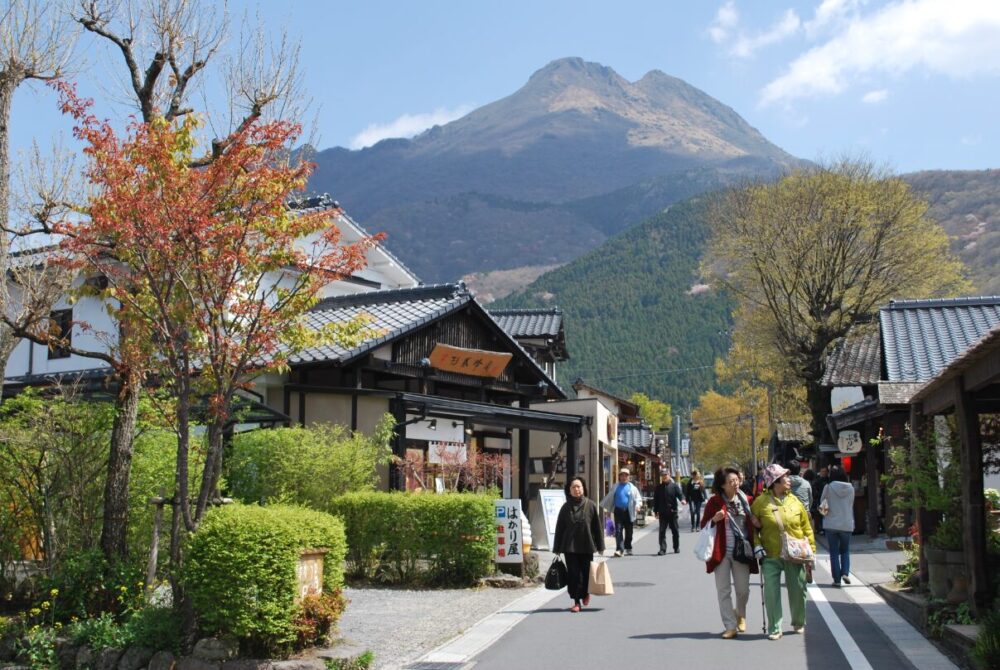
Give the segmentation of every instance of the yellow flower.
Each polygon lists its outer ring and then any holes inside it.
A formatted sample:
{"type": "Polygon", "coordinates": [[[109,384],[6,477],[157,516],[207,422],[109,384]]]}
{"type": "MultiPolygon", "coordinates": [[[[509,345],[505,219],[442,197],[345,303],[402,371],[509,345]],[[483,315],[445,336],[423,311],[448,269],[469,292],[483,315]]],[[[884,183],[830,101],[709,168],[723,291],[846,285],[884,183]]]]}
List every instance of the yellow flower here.
{"type": "Polygon", "coordinates": [[[43,610],[48,610],[51,604],[47,601],[40,603],[40,608],[43,610]]]}
{"type": "Polygon", "coordinates": [[[33,616],[38,616],[41,612],[40,608],[35,607],[30,610],[30,614],[33,616]]]}
{"type": "Polygon", "coordinates": [[[55,588],[54,588],[50,590],[50,596],[54,598],[58,596],[59,592],[59,590],[55,588]]]}

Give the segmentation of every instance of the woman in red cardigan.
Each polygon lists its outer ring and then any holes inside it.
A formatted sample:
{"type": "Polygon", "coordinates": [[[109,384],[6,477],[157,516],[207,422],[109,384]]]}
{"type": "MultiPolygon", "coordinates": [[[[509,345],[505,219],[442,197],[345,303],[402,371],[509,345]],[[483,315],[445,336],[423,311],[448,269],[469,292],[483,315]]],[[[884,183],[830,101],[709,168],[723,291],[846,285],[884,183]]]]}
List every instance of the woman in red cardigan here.
{"type": "Polygon", "coordinates": [[[707,573],[714,573],[720,612],[724,626],[723,639],[734,639],[738,633],[746,630],[746,608],[749,597],[749,578],[751,573],[757,574],[758,569],[753,553],[753,536],[755,523],[750,510],[750,500],[739,488],[740,474],[736,469],[728,467],[716,471],[712,489],[714,494],[707,503],[701,522],[701,528],[710,523],[716,527],[715,543],[711,557],[706,563],[707,573]],[[733,601],[733,586],[737,594],[735,608],[733,601]]]}

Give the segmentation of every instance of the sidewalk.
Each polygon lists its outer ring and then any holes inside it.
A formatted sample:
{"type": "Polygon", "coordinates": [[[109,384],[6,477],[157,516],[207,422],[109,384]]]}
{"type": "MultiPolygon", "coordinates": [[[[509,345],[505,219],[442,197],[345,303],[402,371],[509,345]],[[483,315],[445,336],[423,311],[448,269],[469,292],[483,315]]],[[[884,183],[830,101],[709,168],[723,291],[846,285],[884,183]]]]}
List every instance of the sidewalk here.
{"type": "MultiPolygon", "coordinates": [[[[898,565],[905,561],[905,553],[900,550],[891,550],[886,547],[886,543],[890,538],[880,536],[872,539],[864,535],[854,535],[851,539],[850,551],[851,559],[851,573],[859,578],[866,584],[873,586],[877,584],[884,584],[893,581],[893,573],[898,565]]],[[[828,551],[829,547],[825,536],[816,534],[817,544],[828,551]]]]}

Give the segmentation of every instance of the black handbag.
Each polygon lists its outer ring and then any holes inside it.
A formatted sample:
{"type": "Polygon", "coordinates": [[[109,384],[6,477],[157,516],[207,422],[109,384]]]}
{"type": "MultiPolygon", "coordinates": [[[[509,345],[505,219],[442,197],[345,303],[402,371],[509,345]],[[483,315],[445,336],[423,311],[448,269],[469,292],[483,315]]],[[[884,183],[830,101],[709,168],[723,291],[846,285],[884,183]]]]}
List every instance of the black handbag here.
{"type": "Polygon", "coordinates": [[[567,568],[560,558],[557,555],[553,560],[547,571],[544,581],[544,585],[547,590],[559,590],[567,586],[568,581],[567,568]]]}
{"type": "MultiPolygon", "coordinates": [[[[730,521],[734,535],[734,544],[732,557],[734,561],[749,565],[755,563],[755,559],[752,546],[742,532],[738,525],[730,521]]],[[[745,502],[741,497],[740,502],[749,521],[750,512],[745,502]]]]}

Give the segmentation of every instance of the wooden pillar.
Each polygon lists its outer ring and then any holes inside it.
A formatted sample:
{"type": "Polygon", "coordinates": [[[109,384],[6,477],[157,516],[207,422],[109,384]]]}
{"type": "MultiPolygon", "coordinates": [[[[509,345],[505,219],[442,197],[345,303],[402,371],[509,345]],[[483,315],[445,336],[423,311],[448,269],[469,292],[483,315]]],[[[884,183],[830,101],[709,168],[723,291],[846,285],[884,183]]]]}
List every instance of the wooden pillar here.
{"type": "MultiPolygon", "coordinates": [[[[921,403],[910,404],[910,462],[914,476],[919,476],[925,466],[926,442],[933,439],[928,430],[929,419],[923,415],[923,407],[921,403]]],[[[918,533],[917,541],[919,549],[918,562],[919,579],[922,586],[926,586],[929,580],[927,560],[924,552],[930,535],[936,530],[937,522],[936,516],[927,510],[918,494],[914,512],[917,523],[918,533]]]]}
{"type": "Polygon", "coordinates": [[[987,607],[992,597],[986,567],[986,544],[985,505],[982,448],[978,414],[972,405],[970,397],[964,390],[964,377],[960,376],[954,383],[956,422],[960,439],[961,455],[963,526],[963,543],[966,567],[970,581],[970,603],[976,616],[987,607]]]}
{"type": "Polygon", "coordinates": [[[566,479],[567,482],[577,474],[577,465],[579,458],[579,428],[575,428],[573,432],[567,434],[566,479]]]}
{"type": "MultiPolygon", "coordinates": [[[[406,487],[405,478],[405,467],[391,462],[389,474],[389,489],[395,491],[405,491],[406,487]]],[[[400,462],[404,462],[406,457],[405,448],[405,440],[406,426],[401,426],[393,437],[391,446],[393,454],[400,462]]],[[[389,409],[394,418],[396,425],[404,424],[406,420],[405,406],[402,401],[393,398],[389,403],[389,409]]]]}
{"type": "MultiPolygon", "coordinates": [[[[875,447],[869,443],[864,446],[865,452],[866,474],[867,483],[866,494],[866,525],[868,538],[876,538],[878,534],[879,517],[878,512],[879,481],[878,462],[875,447]]],[[[871,421],[866,421],[865,428],[865,437],[877,434],[877,430],[871,421]]]]}
{"type": "MultiPolygon", "coordinates": [[[[529,506],[529,474],[530,440],[530,431],[522,428],[518,430],[518,452],[517,465],[518,471],[517,476],[519,497],[521,501],[523,513],[526,517],[530,513],[529,506]]],[[[531,406],[527,398],[522,398],[519,404],[523,409],[527,409],[531,406]]]]}

